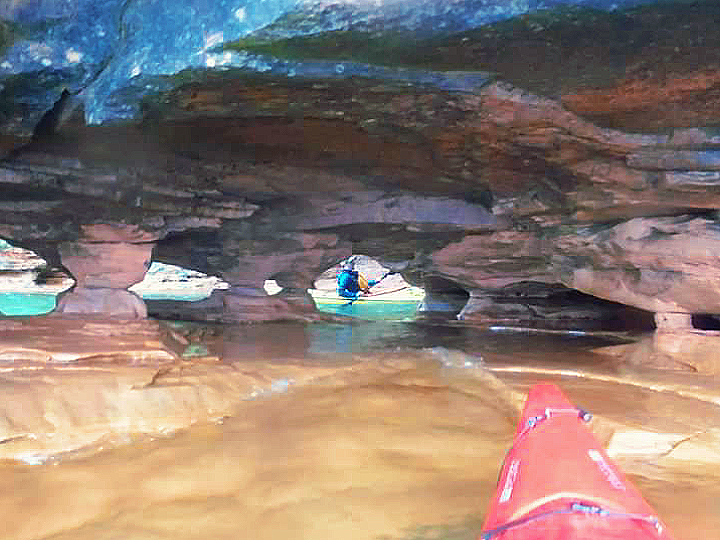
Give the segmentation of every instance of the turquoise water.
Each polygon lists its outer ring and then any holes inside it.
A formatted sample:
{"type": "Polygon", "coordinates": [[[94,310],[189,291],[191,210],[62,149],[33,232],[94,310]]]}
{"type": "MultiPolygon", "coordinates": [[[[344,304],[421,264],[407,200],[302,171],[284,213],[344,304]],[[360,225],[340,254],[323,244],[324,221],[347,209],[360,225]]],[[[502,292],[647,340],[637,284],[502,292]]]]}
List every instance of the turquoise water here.
{"type": "MultiPolygon", "coordinates": [[[[369,320],[402,320],[406,321],[415,319],[418,305],[418,301],[404,301],[400,302],[384,302],[360,303],[349,305],[343,304],[317,303],[319,311],[369,320]]],[[[46,314],[54,309],[56,304],[56,296],[51,294],[27,293],[0,293],[0,313],[6,316],[22,316],[46,314]]],[[[190,301],[202,299],[198,297],[171,297],[164,295],[142,295],[146,299],[170,299],[190,301]]]]}
{"type": "Polygon", "coordinates": [[[26,293],[0,293],[0,314],[7,316],[18,316],[46,314],[54,309],[56,304],[56,296],[52,294],[26,293]]]}
{"type": "Polygon", "coordinates": [[[368,320],[415,320],[419,303],[416,299],[412,301],[384,302],[366,302],[349,304],[328,303],[316,302],[318,310],[339,315],[355,317],[368,320]]]}

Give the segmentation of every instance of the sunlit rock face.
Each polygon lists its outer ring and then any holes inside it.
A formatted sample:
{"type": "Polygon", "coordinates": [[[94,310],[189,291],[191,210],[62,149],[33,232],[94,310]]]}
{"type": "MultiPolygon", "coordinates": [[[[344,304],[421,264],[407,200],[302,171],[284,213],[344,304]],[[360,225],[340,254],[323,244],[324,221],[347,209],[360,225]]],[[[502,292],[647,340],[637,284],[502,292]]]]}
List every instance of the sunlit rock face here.
{"type": "MultiPolygon", "coordinates": [[[[108,43],[77,45],[89,35],[82,26],[98,3],[74,4],[82,14],[72,18],[60,3],[46,52],[32,49],[25,3],[12,3],[5,50],[3,97],[26,108],[6,107],[2,144],[9,152],[0,169],[0,235],[71,271],[81,288],[123,291],[136,281],[149,257],[223,278],[230,286],[195,308],[193,318],[229,321],[311,318],[315,305],[305,292],[318,275],[352,253],[364,253],[428,290],[428,302],[470,321],[483,321],[515,313],[517,318],[545,319],[550,311],[505,301],[518,284],[533,284],[533,298],[549,298],[560,285],[601,299],[654,313],[658,326],[720,311],[720,295],[715,287],[720,174],[716,97],[720,10],[712,3],[694,5],[616,3],[543,10],[522,2],[432,2],[262,2],[183,6],[165,2],[111,3],[91,28],[108,43]],[[88,227],[135,231],[140,241],[126,238],[84,240],[88,227]],[[286,294],[269,299],[262,288],[266,279],[281,281],[286,294]],[[30,128],[52,106],[64,85],[74,99],[57,103],[30,137],[30,128]],[[19,73],[38,73],[31,85],[19,73]],[[331,30],[306,39],[302,33],[331,30]],[[49,53],[63,48],[64,60],[49,53]]],[[[587,296],[568,318],[589,317],[587,296]]],[[[604,318],[608,304],[597,305],[595,316],[604,318]]],[[[174,312],[165,304],[156,313],[174,312]]]]}

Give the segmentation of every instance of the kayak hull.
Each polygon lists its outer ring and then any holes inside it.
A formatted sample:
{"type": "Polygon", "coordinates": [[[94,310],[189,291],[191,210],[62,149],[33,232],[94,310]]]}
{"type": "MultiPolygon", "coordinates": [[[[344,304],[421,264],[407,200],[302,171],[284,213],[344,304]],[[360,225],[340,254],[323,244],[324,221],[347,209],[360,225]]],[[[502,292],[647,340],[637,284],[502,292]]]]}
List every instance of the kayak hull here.
{"type": "Polygon", "coordinates": [[[590,415],[575,408],[555,384],[543,383],[534,386],[530,391],[517,429],[514,442],[503,464],[496,492],[491,502],[480,539],[487,540],[671,540],[672,536],[643,497],[610,459],[585,423],[590,415]]]}
{"type": "MultiPolygon", "coordinates": [[[[353,304],[372,303],[403,302],[420,302],[424,297],[424,290],[410,287],[399,287],[390,289],[377,289],[368,294],[360,294],[353,302],[353,304]]],[[[314,300],[318,303],[331,304],[345,304],[351,300],[341,296],[334,291],[324,291],[311,289],[309,291],[314,300]]]]}

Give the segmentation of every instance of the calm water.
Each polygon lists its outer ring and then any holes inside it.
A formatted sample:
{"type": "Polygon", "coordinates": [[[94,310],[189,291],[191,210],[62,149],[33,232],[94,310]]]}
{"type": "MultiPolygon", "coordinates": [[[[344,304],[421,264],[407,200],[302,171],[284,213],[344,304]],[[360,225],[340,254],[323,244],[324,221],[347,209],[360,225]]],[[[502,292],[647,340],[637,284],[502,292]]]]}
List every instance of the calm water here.
{"type": "Polygon", "coordinates": [[[34,315],[47,313],[53,310],[56,304],[56,297],[52,294],[3,293],[0,293],[0,314],[8,316],[13,316],[34,315]]]}
{"type": "MultiPolygon", "coordinates": [[[[458,324],[408,320],[407,313],[362,313],[362,306],[352,314],[372,319],[346,324],[273,324],[227,327],[204,334],[203,346],[250,379],[265,382],[271,391],[238,399],[233,413],[219,421],[161,436],[130,438],[125,444],[32,466],[13,462],[0,463],[0,514],[4,515],[0,538],[19,540],[187,540],[191,539],[316,540],[468,540],[476,538],[495,484],[502,457],[510,443],[523,397],[531,382],[550,379],[558,382],[577,404],[592,411],[602,421],[629,431],[642,429],[658,436],[677,433],[710,433],[720,425],[720,406],[675,391],[711,384],[693,375],[642,370],[619,364],[591,351],[614,340],[578,334],[544,334],[464,327],[458,324]]],[[[680,460],[648,447],[632,453],[618,437],[610,440],[617,459],[680,540],[709,540],[720,537],[720,467],[702,455],[696,461],[680,460]]],[[[201,364],[204,374],[213,370],[212,364],[201,364]]],[[[708,451],[717,441],[710,437],[708,451]]]]}

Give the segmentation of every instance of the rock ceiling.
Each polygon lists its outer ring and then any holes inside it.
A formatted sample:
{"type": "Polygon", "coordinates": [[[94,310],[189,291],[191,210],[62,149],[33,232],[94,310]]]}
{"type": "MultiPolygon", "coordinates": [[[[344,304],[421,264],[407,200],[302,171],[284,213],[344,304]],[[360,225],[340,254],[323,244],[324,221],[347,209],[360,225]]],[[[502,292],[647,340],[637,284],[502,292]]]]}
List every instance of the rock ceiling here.
{"type": "MultiPolygon", "coordinates": [[[[143,97],[141,119],[86,126],[80,108],[59,129],[37,130],[32,140],[6,125],[2,142],[7,155],[0,168],[0,236],[70,270],[79,286],[58,305],[66,313],[99,311],[120,316],[144,316],[145,310],[126,289],[141,276],[152,258],[220,276],[232,286],[195,309],[192,318],[234,321],[313,317],[314,307],[305,290],[322,271],[354,252],[371,255],[437,295],[444,293],[432,284],[450,283],[471,295],[461,317],[482,320],[503,289],[530,282],[564,286],[607,300],[655,313],[658,324],[688,325],[692,313],[720,313],[720,231],[716,212],[720,205],[720,65],[717,47],[720,9],[644,7],[606,17],[573,10],[520,18],[441,39],[386,45],[392,61],[419,69],[419,54],[429,62],[425,68],[477,69],[472,87],[459,89],[387,78],[291,76],[238,69],[186,71],[173,78],[169,90],[143,97]],[[278,297],[266,297],[261,285],[273,277],[286,289],[278,297]]],[[[54,129],[60,110],[44,118],[54,129]]],[[[442,80],[464,74],[443,72],[442,80]]]]}

